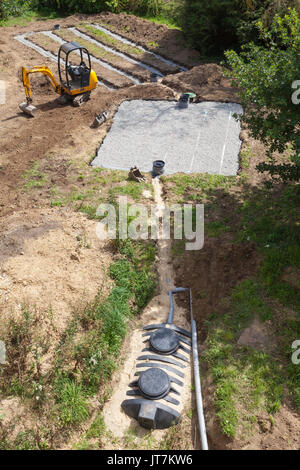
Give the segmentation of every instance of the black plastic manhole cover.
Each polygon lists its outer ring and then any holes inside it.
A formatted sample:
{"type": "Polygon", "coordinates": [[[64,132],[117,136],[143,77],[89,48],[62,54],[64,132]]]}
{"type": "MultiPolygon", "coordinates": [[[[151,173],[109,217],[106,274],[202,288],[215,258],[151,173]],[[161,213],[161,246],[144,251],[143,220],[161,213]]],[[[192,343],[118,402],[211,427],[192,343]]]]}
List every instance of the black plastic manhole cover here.
{"type": "Polygon", "coordinates": [[[160,328],[151,335],[149,340],[151,345],[152,349],[162,354],[172,354],[178,349],[179,345],[179,339],[176,333],[172,330],[168,328],[160,328]]]}
{"type": "Polygon", "coordinates": [[[138,386],[143,395],[151,399],[158,399],[163,397],[169,393],[170,389],[170,380],[167,373],[162,370],[158,368],[151,368],[141,373],[138,382],[138,386]]]}

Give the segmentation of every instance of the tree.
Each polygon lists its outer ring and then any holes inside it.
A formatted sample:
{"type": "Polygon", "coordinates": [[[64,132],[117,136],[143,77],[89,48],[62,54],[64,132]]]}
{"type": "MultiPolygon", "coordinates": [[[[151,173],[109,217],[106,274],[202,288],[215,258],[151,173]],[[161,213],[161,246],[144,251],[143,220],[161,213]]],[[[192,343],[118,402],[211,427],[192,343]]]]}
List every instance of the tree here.
{"type": "Polygon", "coordinates": [[[252,43],[243,46],[240,53],[230,50],[225,52],[227,63],[231,70],[227,72],[233,79],[233,84],[241,89],[240,94],[245,113],[240,120],[246,123],[252,136],[265,144],[270,161],[257,166],[260,171],[268,171],[274,176],[278,175],[284,180],[300,180],[300,129],[299,125],[300,109],[300,20],[296,9],[289,8],[287,13],[282,15],[276,13],[269,28],[259,21],[257,25],[260,37],[265,45],[259,45],[252,43]],[[275,164],[274,152],[282,153],[289,150],[289,162],[281,165],[275,164]]]}
{"type": "Polygon", "coordinates": [[[224,51],[230,47],[237,47],[245,41],[255,40],[257,33],[254,25],[264,12],[272,0],[185,0],[181,21],[183,30],[190,44],[199,50],[203,56],[218,56],[222,55],[224,51]]]}

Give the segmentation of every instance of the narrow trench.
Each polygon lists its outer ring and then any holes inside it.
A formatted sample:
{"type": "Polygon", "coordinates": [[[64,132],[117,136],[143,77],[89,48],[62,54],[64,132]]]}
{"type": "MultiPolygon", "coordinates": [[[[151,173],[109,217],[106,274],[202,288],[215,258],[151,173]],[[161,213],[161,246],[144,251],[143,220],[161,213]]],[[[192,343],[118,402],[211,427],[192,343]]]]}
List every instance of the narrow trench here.
{"type": "MultiPolygon", "coordinates": [[[[97,58],[91,54],[90,55],[91,57],[94,62],[98,63],[109,70],[113,71],[122,75],[130,79],[133,83],[137,84],[141,84],[140,80],[131,74],[124,71],[116,67],[101,59],[97,58]]],[[[57,41],[61,44],[65,43],[66,41],[50,31],[44,31],[42,33],[57,41]]],[[[78,31],[73,28],[69,28],[70,32],[71,31],[79,37],[83,39],[87,40],[92,43],[94,43],[94,41],[89,37],[78,31]]],[[[95,40],[96,43],[99,47],[104,48],[101,44],[96,42],[95,40]]]]}
{"type": "MultiPolygon", "coordinates": [[[[93,62],[97,63],[109,70],[117,73],[121,75],[125,76],[135,83],[139,83],[140,82],[131,75],[124,72],[117,68],[112,66],[106,62],[99,59],[90,54],[92,62],[93,62]]],[[[56,41],[60,44],[64,44],[66,41],[50,31],[44,31],[41,33],[56,41]]],[[[110,83],[109,85],[107,82],[102,83],[108,88],[112,90],[116,87],[112,87],[110,83]]],[[[102,77],[100,77],[102,82],[104,82],[103,81],[102,77]]],[[[79,55],[80,55],[78,51],[77,53],[79,55]]]]}
{"type": "MultiPolygon", "coordinates": [[[[158,289],[159,293],[151,300],[139,318],[139,327],[131,331],[130,336],[130,340],[126,350],[126,357],[121,369],[117,371],[113,379],[114,392],[111,398],[105,405],[103,411],[103,415],[106,426],[117,438],[121,438],[125,436],[128,429],[133,430],[138,438],[142,438],[150,431],[142,428],[135,419],[128,417],[121,409],[121,402],[125,400],[129,382],[133,380],[136,369],[137,358],[145,346],[141,328],[149,324],[166,322],[169,310],[169,299],[168,292],[176,287],[174,284],[174,275],[172,263],[171,248],[171,240],[164,240],[158,239],[157,243],[158,255],[158,263],[157,267],[158,281],[158,289]]],[[[182,414],[192,407],[191,374],[192,360],[192,356],[185,370],[184,385],[180,391],[180,405],[175,408],[182,414]]],[[[159,178],[154,178],[152,182],[154,189],[154,197],[156,208],[155,215],[161,218],[165,206],[162,194],[162,185],[159,178]]],[[[176,303],[176,298],[174,298],[174,304],[175,310],[174,321],[179,327],[184,328],[190,331],[191,329],[185,310],[176,303]]],[[[154,436],[157,441],[161,441],[168,430],[154,430],[154,436]]],[[[193,442],[194,428],[193,423],[191,426],[191,442],[193,442]]]]}
{"type": "MultiPolygon", "coordinates": [[[[43,56],[49,58],[57,64],[58,62],[58,56],[38,45],[32,42],[27,38],[36,33],[32,32],[30,33],[26,33],[23,35],[18,35],[13,38],[18,41],[24,45],[34,50],[43,56]]],[[[140,82],[139,80],[124,72],[117,68],[116,68],[105,62],[104,62],[90,54],[92,62],[95,62],[101,65],[107,69],[129,78],[133,83],[139,84],[140,82]]],[[[56,41],[60,44],[67,42],[58,37],[49,31],[44,31],[40,33],[42,33],[47,36],[48,36],[56,41]]],[[[104,80],[100,76],[100,80],[98,83],[103,86],[112,91],[116,90],[116,87],[104,80]]]]}
{"type": "Polygon", "coordinates": [[[26,37],[30,35],[35,33],[26,33],[22,35],[18,35],[14,36],[14,39],[18,41],[24,45],[34,50],[39,53],[43,56],[48,58],[57,63],[58,59],[57,55],[55,55],[40,46],[37,45],[33,43],[26,37]]]}

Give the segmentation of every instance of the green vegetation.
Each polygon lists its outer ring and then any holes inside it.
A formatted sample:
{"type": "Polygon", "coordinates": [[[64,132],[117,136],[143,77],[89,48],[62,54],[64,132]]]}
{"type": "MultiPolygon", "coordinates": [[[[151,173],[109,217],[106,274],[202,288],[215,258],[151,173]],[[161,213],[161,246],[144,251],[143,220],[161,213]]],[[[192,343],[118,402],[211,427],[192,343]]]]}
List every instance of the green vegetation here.
{"type": "Polygon", "coordinates": [[[171,192],[175,195],[187,196],[189,200],[193,199],[193,193],[194,191],[194,196],[198,198],[200,193],[203,201],[206,195],[211,193],[215,188],[224,189],[228,189],[235,183],[236,179],[235,177],[228,177],[220,175],[199,174],[191,175],[179,174],[168,178],[162,177],[162,182],[167,182],[172,184],[171,188],[171,192]]]}
{"type": "Polygon", "coordinates": [[[40,188],[46,185],[47,181],[47,177],[46,174],[41,171],[40,170],[40,164],[39,162],[35,162],[30,169],[25,172],[23,176],[23,178],[25,181],[24,188],[27,189],[40,188]]]}
{"type": "MultiPolygon", "coordinates": [[[[120,363],[120,353],[129,322],[144,308],[153,294],[156,282],[152,267],[155,256],[155,246],[151,241],[147,244],[125,240],[114,245],[121,255],[118,261],[111,263],[108,273],[113,285],[108,296],[104,299],[100,290],[94,301],[75,311],[61,338],[55,354],[51,369],[46,372],[41,372],[41,364],[50,347],[49,334],[37,334],[38,316],[24,306],[20,319],[11,319],[1,330],[1,337],[6,343],[9,366],[0,370],[0,391],[5,396],[20,396],[32,410],[40,416],[44,413],[47,417],[49,426],[55,429],[51,440],[58,439],[61,432],[65,433],[88,419],[90,415],[89,398],[97,394],[104,404],[109,395],[109,389],[104,386],[120,363]]],[[[104,432],[104,424],[100,414],[87,431],[87,439],[95,437],[104,432]]],[[[19,444],[23,448],[39,448],[38,435],[33,435],[32,440],[19,444]]],[[[18,446],[17,442],[11,443],[0,433],[1,447],[18,446]]]]}
{"type": "MultiPolygon", "coordinates": [[[[258,256],[256,275],[237,284],[230,295],[216,304],[215,310],[206,323],[207,347],[203,357],[207,363],[206,371],[213,378],[215,389],[215,405],[223,433],[230,438],[248,436],[260,426],[272,427],[276,421],[276,413],[280,408],[284,397],[288,397],[300,412],[300,381],[299,366],[291,362],[292,342],[300,336],[299,316],[300,312],[299,281],[300,277],[300,262],[299,249],[300,243],[299,204],[300,188],[298,184],[279,183],[251,186],[249,182],[249,159],[256,156],[249,144],[242,154],[243,178],[200,175],[177,175],[163,178],[168,200],[174,202],[205,202],[205,238],[218,237],[218,244],[227,243],[228,236],[236,248],[241,244],[253,244],[256,250],[249,256],[258,256]],[[255,320],[267,332],[261,350],[254,345],[240,346],[237,341],[245,328],[250,327],[255,320]],[[267,422],[258,421],[262,415],[267,422]]],[[[173,256],[181,256],[184,265],[186,253],[179,242],[174,240],[172,250],[173,256]]],[[[194,292],[195,299],[206,300],[206,291],[194,292]]]]}
{"type": "Polygon", "coordinates": [[[282,279],[285,271],[288,268],[300,269],[300,234],[298,208],[299,203],[300,187],[297,185],[290,185],[285,187],[276,195],[276,191],[264,190],[259,190],[251,197],[245,200],[239,208],[241,219],[241,224],[238,236],[239,241],[253,240],[264,255],[264,259],[260,273],[260,277],[268,295],[286,305],[300,311],[300,294],[298,289],[282,279]]]}

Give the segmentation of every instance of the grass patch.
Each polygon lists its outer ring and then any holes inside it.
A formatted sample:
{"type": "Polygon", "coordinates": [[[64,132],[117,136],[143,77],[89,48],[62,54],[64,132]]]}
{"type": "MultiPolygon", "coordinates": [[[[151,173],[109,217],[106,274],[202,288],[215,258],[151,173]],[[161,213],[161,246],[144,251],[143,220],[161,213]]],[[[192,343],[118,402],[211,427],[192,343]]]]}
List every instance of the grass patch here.
{"type": "Polygon", "coordinates": [[[184,196],[184,201],[201,199],[202,202],[207,198],[214,199],[213,192],[217,190],[227,190],[234,185],[236,178],[230,176],[214,175],[202,174],[190,175],[181,174],[168,177],[161,177],[162,181],[167,184],[169,191],[177,198],[180,196],[184,196]]]}
{"type": "Polygon", "coordinates": [[[60,417],[62,424],[67,426],[77,424],[87,419],[89,415],[88,405],[82,389],[82,385],[66,378],[56,379],[54,390],[55,395],[57,402],[59,405],[59,411],[60,417]]]}
{"type": "Polygon", "coordinates": [[[182,29],[180,25],[173,19],[169,17],[162,14],[156,15],[158,16],[146,15],[140,15],[136,14],[136,16],[138,16],[141,18],[157,24],[162,24],[168,26],[168,28],[173,29],[181,30],[182,29]]]}
{"type": "Polygon", "coordinates": [[[210,237],[218,237],[229,230],[229,228],[227,224],[225,222],[216,220],[218,221],[214,221],[208,222],[205,224],[205,234],[209,236],[210,237]]]}
{"type": "Polygon", "coordinates": [[[19,16],[10,16],[6,18],[0,20],[0,27],[23,26],[25,26],[32,21],[41,20],[53,19],[58,18],[62,16],[50,8],[42,8],[38,10],[28,10],[19,16]]]}
{"type": "Polygon", "coordinates": [[[47,182],[47,178],[46,174],[40,171],[40,162],[35,162],[32,167],[24,173],[23,178],[25,182],[23,186],[25,189],[29,189],[40,188],[45,186],[47,182]]]}
{"type": "Polygon", "coordinates": [[[284,387],[287,388],[296,405],[300,383],[300,376],[297,366],[293,365],[290,360],[292,339],[295,335],[300,334],[300,325],[293,324],[294,329],[292,333],[287,326],[290,322],[285,319],[279,320],[265,300],[265,292],[261,290],[258,282],[254,280],[245,280],[234,289],[229,300],[228,312],[220,317],[216,315],[207,320],[208,334],[207,342],[208,346],[204,356],[215,383],[215,404],[222,431],[228,437],[235,438],[239,429],[245,430],[249,428],[249,423],[255,423],[259,414],[265,412],[272,416],[279,410],[282,402],[284,387]],[[257,315],[261,322],[272,321],[281,339],[279,349],[275,357],[268,353],[251,348],[238,346],[237,341],[241,333],[257,315]]]}
{"type": "Polygon", "coordinates": [[[125,195],[130,197],[137,201],[141,198],[142,194],[142,192],[146,189],[150,191],[152,191],[152,185],[148,183],[141,182],[139,183],[133,181],[129,181],[123,186],[116,186],[112,188],[110,192],[112,196],[119,195],[125,195]]]}
{"type": "Polygon", "coordinates": [[[283,187],[280,192],[266,188],[256,191],[250,198],[246,198],[238,209],[241,219],[240,229],[237,235],[237,241],[253,240],[265,257],[260,272],[260,279],[266,290],[268,295],[299,312],[300,312],[300,291],[282,279],[284,270],[289,266],[300,270],[300,239],[299,206],[300,185],[289,185],[283,187]]]}
{"type": "Polygon", "coordinates": [[[125,44],[118,40],[112,37],[106,33],[98,29],[88,25],[84,24],[80,24],[80,28],[86,32],[91,34],[94,38],[98,39],[106,45],[114,47],[115,49],[134,56],[138,56],[143,55],[143,51],[141,49],[125,44]]]}

